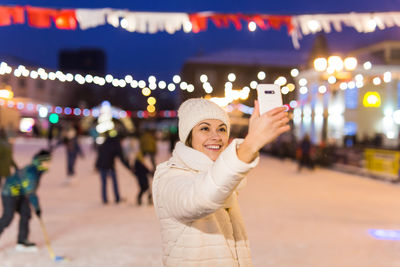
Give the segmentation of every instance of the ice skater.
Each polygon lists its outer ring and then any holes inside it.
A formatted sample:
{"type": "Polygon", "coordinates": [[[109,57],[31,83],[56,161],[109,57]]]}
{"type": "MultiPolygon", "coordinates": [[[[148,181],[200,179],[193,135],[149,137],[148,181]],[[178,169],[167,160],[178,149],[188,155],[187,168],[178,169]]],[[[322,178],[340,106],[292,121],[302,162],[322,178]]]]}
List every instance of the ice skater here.
{"type": "Polygon", "coordinates": [[[127,160],[123,154],[119,136],[116,130],[111,130],[106,133],[106,135],[104,143],[98,146],[98,151],[96,162],[96,168],[100,171],[101,185],[101,193],[103,205],[108,203],[107,191],[107,176],[110,175],[112,180],[114,195],[115,203],[119,203],[121,201],[118,184],[117,176],[115,168],[115,158],[118,157],[126,168],[131,169],[127,160]]]}
{"type": "Polygon", "coordinates": [[[29,222],[31,218],[31,206],[32,206],[37,216],[41,217],[41,210],[36,192],[39,185],[40,180],[43,173],[48,170],[51,158],[50,153],[46,150],[42,150],[33,157],[32,162],[24,168],[17,171],[12,175],[7,177],[2,192],[2,199],[3,213],[0,219],[0,235],[12,222],[15,212],[19,213],[20,217],[17,244],[16,249],[20,251],[37,251],[36,245],[28,240],[29,230],[29,222]]]}
{"type": "Polygon", "coordinates": [[[298,162],[298,172],[300,172],[302,168],[302,167],[306,167],[312,170],[314,169],[314,165],[312,157],[313,152],[313,148],[308,134],[306,134],[302,140],[299,146],[298,151],[299,149],[298,162]]]}
{"type": "Polygon", "coordinates": [[[146,166],[144,163],[143,153],[140,149],[136,156],[133,171],[137,179],[139,186],[140,189],[137,196],[137,205],[142,205],[142,197],[143,195],[147,190],[148,194],[148,204],[152,204],[152,195],[150,190],[149,189],[149,181],[148,176],[151,172],[146,166]]]}
{"type": "Polygon", "coordinates": [[[163,249],[163,262],[165,266],[252,266],[249,246],[245,228],[238,204],[236,190],[247,173],[258,164],[258,153],[260,149],[290,129],[288,116],[284,107],[276,108],[260,116],[258,102],[255,102],[255,107],[249,121],[249,129],[247,135],[244,139],[234,139],[228,144],[230,128],[229,118],[225,111],[216,104],[206,99],[194,98],[186,101],[181,105],[178,111],[179,136],[180,140],[176,145],[171,157],[168,161],[158,165],[155,173],[153,185],[153,194],[155,209],[161,225],[163,249]]]}

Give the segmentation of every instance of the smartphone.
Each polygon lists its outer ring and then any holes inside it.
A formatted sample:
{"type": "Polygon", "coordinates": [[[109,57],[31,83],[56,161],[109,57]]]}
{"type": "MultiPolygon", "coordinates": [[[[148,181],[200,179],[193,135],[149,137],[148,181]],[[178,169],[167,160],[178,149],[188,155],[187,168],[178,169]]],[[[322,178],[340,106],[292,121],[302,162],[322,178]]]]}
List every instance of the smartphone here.
{"type": "Polygon", "coordinates": [[[274,108],[283,106],[282,95],[281,96],[280,86],[276,84],[258,84],[257,89],[259,106],[260,108],[260,115],[274,108]]]}

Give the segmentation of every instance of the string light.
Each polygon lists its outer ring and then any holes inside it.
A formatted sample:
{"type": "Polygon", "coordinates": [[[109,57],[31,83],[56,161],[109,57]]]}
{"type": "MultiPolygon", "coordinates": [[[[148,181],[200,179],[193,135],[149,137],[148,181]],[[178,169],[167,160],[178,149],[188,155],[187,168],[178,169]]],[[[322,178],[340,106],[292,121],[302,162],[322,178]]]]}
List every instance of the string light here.
{"type": "MultiPolygon", "coordinates": [[[[134,80],[132,75],[127,75],[122,79],[114,78],[112,74],[108,74],[104,77],[96,76],[89,74],[84,75],[80,74],[63,73],[62,71],[47,71],[43,68],[39,68],[36,70],[28,70],[25,66],[21,65],[14,69],[5,62],[0,62],[0,75],[11,74],[11,73],[16,77],[29,77],[33,79],[52,80],[58,80],[61,82],[72,82],[74,81],[82,85],[86,83],[93,83],[103,87],[107,83],[115,87],[125,87],[129,84],[133,88],[139,87],[142,89],[147,86],[146,82],[143,80],[138,81],[134,80]]],[[[174,75],[172,79],[174,83],[178,84],[182,83],[181,87],[186,88],[188,83],[183,81],[179,75],[174,75]]],[[[152,84],[150,89],[154,90],[157,89],[153,86],[157,84],[157,78],[152,75],[148,77],[149,85],[152,84]]],[[[166,82],[160,81],[157,86],[161,89],[165,89],[167,86],[166,82]]],[[[203,79],[208,80],[207,76],[203,74],[203,79]]],[[[191,88],[191,92],[193,92],[195,87],[191,88]]],[[[172,91],[176,89],[170,90],[172,91]]]]}

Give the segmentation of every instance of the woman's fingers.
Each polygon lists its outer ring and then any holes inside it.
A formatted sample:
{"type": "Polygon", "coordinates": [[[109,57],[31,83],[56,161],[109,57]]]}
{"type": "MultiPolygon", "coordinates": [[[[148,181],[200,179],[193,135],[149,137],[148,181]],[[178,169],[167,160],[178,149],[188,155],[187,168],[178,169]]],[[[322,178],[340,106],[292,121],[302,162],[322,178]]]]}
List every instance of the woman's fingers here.
{"type": "Polygon", "coordinates": [[[255,118],[260,116],[259,111],[259,104],[257,100],[255,100],[254,103],[254,107],[253,112],[250,118],[251,120],[255,118]]]}
{"type": "Polygon", "coordinates": [[[278,135],[282,135],[281,134],[290,130],[290,125],[286,125],[284,126],[279,128],[278,131],[278,135]]]}
{"type": "Polygon", "coordinates": [[[287,108],[283,106],[284,107],[278,107],[271,110],[265,113],[268,114],[268,116],[273,116],[284,111],[286,111],[287,108]]]}

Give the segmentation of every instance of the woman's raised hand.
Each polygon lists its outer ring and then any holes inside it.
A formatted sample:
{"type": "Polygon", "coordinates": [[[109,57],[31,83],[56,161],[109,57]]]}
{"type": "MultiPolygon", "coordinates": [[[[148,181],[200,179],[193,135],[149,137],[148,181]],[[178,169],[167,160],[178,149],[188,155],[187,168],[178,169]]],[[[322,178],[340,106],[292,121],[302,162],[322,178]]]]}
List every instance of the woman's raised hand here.
{"type": "Polygon", "coordinates": [[[290,130],[290,126],[288,124],[289,120],[287,112],[285,107],[281,107],[275,108],[261,115],[259,111],[259,105],[258,101],[255,101],[254,109],[249,121],[249,128],[248,133],[243,142],[237,150],[238,158],[245,162],[250,162],[255,159],[259,150],[267,144],[275,140],[278,136],[287,131],[290,130]]]}

